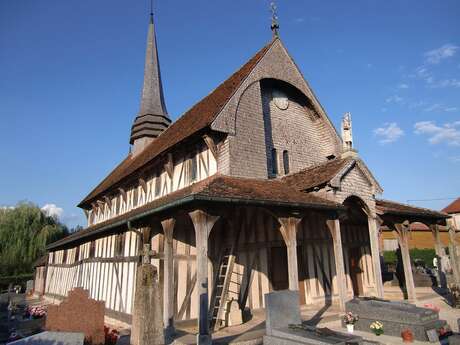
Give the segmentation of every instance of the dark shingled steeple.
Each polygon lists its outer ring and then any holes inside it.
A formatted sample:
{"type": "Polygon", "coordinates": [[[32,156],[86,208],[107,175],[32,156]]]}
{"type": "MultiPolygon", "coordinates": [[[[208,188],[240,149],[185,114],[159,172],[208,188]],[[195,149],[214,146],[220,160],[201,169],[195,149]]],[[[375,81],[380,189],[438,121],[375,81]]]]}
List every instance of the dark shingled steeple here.
{"type": "Polygon", "coordinates": [[[170,125],[171,121],[167,113],[165,104],[158,56],[154,22],[153,19],[153,14],[151,12],[147,41],[144,76],[144,80],[141,98],[140,110],[134,121],[131,131],[130,144],[134,144],[133,152],[140,151],[135,147],[144,148],[149,142],[157,137],[170,125]]]}

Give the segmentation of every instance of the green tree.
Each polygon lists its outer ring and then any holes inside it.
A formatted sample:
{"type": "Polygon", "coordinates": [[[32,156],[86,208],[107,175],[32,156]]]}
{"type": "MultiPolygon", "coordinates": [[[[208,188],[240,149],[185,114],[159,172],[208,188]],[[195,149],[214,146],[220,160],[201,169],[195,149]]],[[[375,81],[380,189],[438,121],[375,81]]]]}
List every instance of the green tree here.
{"type": "Polygon", "coordinates": [[[47,245],[67,235],[69,232],[66,226],[61,223],[55,218],[47,216],[40,208],[33,204],[23,202],[12,208],[4,208],[0,209],[0,276],[10,276],[29,273],[33,271],[33,263],[41,256],[45,254],[47,245]]]}

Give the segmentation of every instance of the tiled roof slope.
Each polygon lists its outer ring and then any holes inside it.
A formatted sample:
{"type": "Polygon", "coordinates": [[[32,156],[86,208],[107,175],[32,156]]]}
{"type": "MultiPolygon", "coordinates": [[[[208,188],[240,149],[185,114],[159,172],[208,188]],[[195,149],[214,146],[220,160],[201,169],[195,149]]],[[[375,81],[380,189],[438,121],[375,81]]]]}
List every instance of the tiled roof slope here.
{"type": "Polygon", "coordinates": [[[347,163],[352,160],[349,158],[345,158],[343,159],[335,159],[319,165],[299,171],[299,172],[285,176],[281,180],[285,183],[298,190],[304,191],[319,186],[321,186],[327,183],[339,173],[342,168],[344,168],[347,163]]]}
{"type": "Polygon", "coordinates": [[[460,198],[458,198],[450,204],[441,211],[449,214],[460,213],[460,198]]]}
{"type": "Polygon", "coordinates": [[[197,132],[209,126],[234,93],[277,39],[273,40],[252,57],[249,61],[230,77],[183,115],[160,135],[141,153],[135,156],[129,154],[122,163],[117,166],[91,193],[82,200],[78,206],[83,207],[88,206],[90,202],[131,174],[151,161],[156,157],[178,143],[197,132]]]}
{"type": "Polygon", "coordinates": [[[233,177],[216,174],[206,179],[155,200],[143,206],[124,214],[106,221],[94,225],[72,234],[48,246],[48,249],[55,248],[85,237],[97,234],[99,232],[118,225],[125,224],[127,220],[139,218],[147,214],[159,212],[167,207],[179,206],[179,203],[189,202],[195,200],[202,201],[206,200],[216,202],[220,201],[229,203],[260,204],[306,208],[326,209],[333,210],[343,208],[340,204],[309,194],[298,191],[292,188],[279,180],[253,179],[233,177]]]}
{"type": "Polygon", "coordinates": [[[402,215],[413,216],[417,216],[427,218],[448,218],[449,216],[445,213],[428,209],[405,204],[398,203],[393,201],[386,200],[376,199],[376,206],[377,210],[385,214],[402,215]]]}

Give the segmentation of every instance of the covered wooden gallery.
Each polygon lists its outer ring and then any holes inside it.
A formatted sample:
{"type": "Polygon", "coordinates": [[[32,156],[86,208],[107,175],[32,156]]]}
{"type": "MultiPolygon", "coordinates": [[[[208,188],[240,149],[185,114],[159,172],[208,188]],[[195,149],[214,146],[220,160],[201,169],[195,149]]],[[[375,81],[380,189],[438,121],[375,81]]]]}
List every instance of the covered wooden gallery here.
{"type": "Polygon", "coordinates": [[[45,296],[58,300],[64,298],[70,289],[79,286],[89,290],[92,297],[105,302],[108,316],[130,323],[133,307],[135,276],[141,250],[148,244],[154,251],[150,261],[157,267],[163,298],[164,328],[173,329],[174,323],[198,320],[200,335],[206,338],[212,328],[222,326],[228,312],[253,313],[264,308],[264,294],[274,290],[287,289],[300,291],[300,304],[338,304],[343,308],[345,301],[353,296],[383,296],[378,237],[380,224],[392,225],[401,235],[401,245],[405,245],[404,229],[408,222],[421,218],[436,229],[448,216],[442,213],[375,199],[383,190],[352,145],[351,115],[344,116],[341,138],[313,92],[277,35],[234,74],[172,124],[166,109],[160,75],[154,24],[150,18],[143,89],[140,109],[131,128],[131,152],[79,205],[87,215],[88,227],[50,245],[46,276],[45,296]]]}

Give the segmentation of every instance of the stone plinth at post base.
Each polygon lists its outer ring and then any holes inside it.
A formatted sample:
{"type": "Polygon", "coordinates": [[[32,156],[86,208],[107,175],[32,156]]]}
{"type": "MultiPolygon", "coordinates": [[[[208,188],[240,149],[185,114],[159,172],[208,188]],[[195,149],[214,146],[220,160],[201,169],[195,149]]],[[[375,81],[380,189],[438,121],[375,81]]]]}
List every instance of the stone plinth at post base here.
{"type": "Polygon", "coordinates": [[[369,326],[375,321],[380,321],[383,325],[384,334],[397,337],[401,337],[401,332],[407,329],[412,331],[415,340],[424,341],[429,341],[427,332],[431,330],[436,330],[447,325],[446,320],[439,320],[439,313],[433,310],[425,308],[421,308],[409,303],[393,302],[375,299],[355,298],[346,303],[346,312],[351,312],[355,315],[359,315],[359,319],[354,326],[355,330],[373,333],[369,326]]]}

